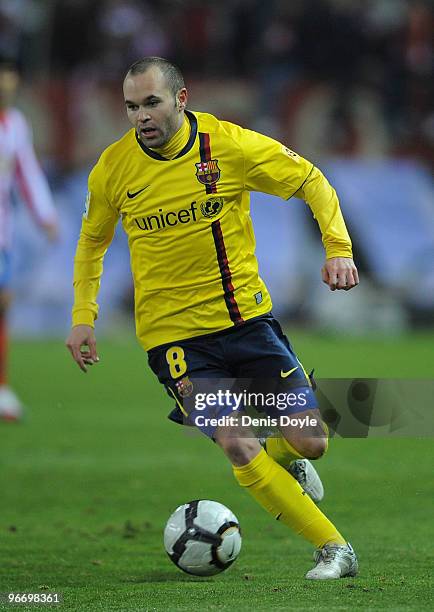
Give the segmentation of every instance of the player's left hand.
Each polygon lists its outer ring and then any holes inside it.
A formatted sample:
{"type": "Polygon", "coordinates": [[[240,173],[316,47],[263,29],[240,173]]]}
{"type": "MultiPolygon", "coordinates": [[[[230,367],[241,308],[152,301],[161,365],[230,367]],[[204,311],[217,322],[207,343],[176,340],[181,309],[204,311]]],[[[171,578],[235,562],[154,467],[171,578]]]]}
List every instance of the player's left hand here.
{"type": "Polygon", "coordinates": [[[349,290],[359,284],[358,272],[352,258],[337,257],[327,259],[322,269],[322,279],[324,283],[328,285],[331,291],[340,290],[349,290]]]}

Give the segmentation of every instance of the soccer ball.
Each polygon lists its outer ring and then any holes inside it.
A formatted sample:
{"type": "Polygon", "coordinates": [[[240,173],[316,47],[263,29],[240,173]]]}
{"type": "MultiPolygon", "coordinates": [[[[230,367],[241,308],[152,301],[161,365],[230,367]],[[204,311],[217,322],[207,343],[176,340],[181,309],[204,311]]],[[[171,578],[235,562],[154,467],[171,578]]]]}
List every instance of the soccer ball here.
{"type": "Polygon", "coordinates": [[[196,500],[179,506],[169,518],[164,531],[164,546],[169,557],[179,568],[190,574],[201,576],[208,576],[220,573],[229,567],[236,560],[241,548],[241,536],[239,523],[235,515],[226,507],[220,503],[208,500],[196,500]]]}

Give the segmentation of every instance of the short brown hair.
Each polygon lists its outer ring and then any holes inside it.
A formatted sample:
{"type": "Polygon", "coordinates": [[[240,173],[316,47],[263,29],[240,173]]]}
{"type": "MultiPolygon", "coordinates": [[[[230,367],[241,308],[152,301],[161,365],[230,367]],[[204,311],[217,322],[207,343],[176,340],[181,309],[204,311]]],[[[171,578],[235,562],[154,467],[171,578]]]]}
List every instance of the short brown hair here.
{"type": "Polygon", "coordinates": [[[184,78],[179,68],[174,64],[163,58],[155,56],[149,56],[134,62],[130,67],[125,78],[146,72],[150,68],[154,66],[158,67],[164,75],[167,81],[168,85],[174,96],[175,96],[179,90],[185,87],[184,78]]]}

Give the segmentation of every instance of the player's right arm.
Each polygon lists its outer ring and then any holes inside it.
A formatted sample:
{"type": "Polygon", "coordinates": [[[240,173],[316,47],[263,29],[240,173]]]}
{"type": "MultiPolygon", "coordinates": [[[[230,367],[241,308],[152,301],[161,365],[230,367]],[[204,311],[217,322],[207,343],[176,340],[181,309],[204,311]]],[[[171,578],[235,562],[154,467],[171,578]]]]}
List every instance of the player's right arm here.
{"type": "Polygon", "coordinates": [[[97,353],[94,329],[94,323],[98,315],[97,297],[102,273],[104,256],[113,238],[116,225],[119,215],[107,192],[106,181],[107,174],[102,158],[90,173],[86,206],[74,261],[74,303],[72,311],[72,329],[66,344],[73,358],[82,370],[86,373],[86,364],[91,365],[99,360],[97,353]]]}
{"type": "Polygon", "coordinates": [[[66,345],[75,361],[83,372],[87,372],[86,365],[92,365],[99,361],[96,345],[96,339],[93,327],[79,324],[73,327],[66,341],[66,345]]]}

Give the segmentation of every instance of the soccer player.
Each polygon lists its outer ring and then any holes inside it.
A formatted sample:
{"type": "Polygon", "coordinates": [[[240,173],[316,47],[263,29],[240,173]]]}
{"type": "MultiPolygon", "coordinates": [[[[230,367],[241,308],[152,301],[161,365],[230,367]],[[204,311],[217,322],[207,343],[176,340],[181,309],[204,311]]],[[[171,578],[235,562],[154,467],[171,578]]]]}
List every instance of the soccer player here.
{"type": "Polygon", "coordinates": [[[57,216],[47,181],[38,164],[33,147],[30,127],[23,114],[12,105],[19,83],[19,75],[15,63],[7,58],[0,58],[0,420],[15,421],[19,419],[22,413],[22,406],[19,399],[7,383],[7,311],[11,301],[10,280],[12,237],[12,212],[11,191],[14,186],[18,187],[22,197],[39,226],[43,229],[50,240],[55,240],[57,236],[57,216]]]}
{"type": "Polygon", "coordinates": [[[306,398],[293,412],[300,416],[317,417],[317,425],[302,434],[290,427],[282,428],[282,437],[268,438],[265,450],[255,437],[246,437],[238,427],[198,427],[220,446],[231,462],[236,480],[274,517],[316,546],[315,566],[305,577],[312,579],[329,579],[356,575],[358,562],[351,546],[311,499],[322,497],[320,479],[307,459],[316,459],[326,451],[327,443],[311,383],[271,310],[271,298],[258,273],[253,230],[249,210],[249,191],[262,191],[288,200],[293,196],[306,200],[319,224],[326,255],[321,279],[333,290],[348,290],[358,284],[358,274],[352,259],[352,248],[335,191],[315,166],[275,140],[204,113],[186,110],[187,92],[180,70],[163,58],[147,57],[132,64],[123,82],[126,111],[133,128],[105,150],[90,175],[88,193],[75,260],[73,326],[66,344],[81,370],[98,361],[94,324],[99,310],[96,301],[104,257],[119,218],[128,236],[135,290],[136,331],[152,369],[177,405],[171,416],[176,421],[189,416],[185,405],[194,380],[232,378],[291,380],[292,388],[306,398]]]}

